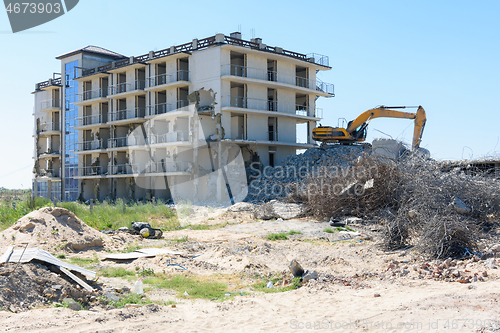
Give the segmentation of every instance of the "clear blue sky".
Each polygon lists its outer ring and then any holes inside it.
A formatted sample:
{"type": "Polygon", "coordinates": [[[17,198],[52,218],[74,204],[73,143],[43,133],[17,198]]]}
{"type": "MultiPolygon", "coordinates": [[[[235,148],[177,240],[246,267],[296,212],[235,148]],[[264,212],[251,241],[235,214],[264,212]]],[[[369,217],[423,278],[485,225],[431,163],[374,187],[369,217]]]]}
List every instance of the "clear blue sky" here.
{"type": "MultiPolygon", "coordinates": [[[[317,53],[329,56],[332,70],[320,74],[320,80],[335,84],[336,98],[320,98],[317,103],[324,111],[323,125],[337,125],[337,118],[353,119],[362,112],[378,105],[421,105],[426,109],[428,118],[422,143],[436,159],[454,159],[500,155],[499,105],[500,93],[500,1],[476,1],[333,1],[177,1],[81,0],[73,10],[57,19],[24,32],[12,34],[6,12],[0,12],[0,105],[1,111],[0,132],[1,147],[0,170],[0,185],[9,188],[31,187],[33,140],[33,84],[47,79],[60,70],[60,65],[55,56],[90,44],[100,46],[127,55],[138,55],[219,33],[228,34],[241,28],[244,39],[251,39],[251,28],[266,44],[304,53],[317,53]]],[[[369,126],[368,141],[376,137],[387,137],[378,130],[409,143],[412,137],[412,122],[407,120],[375,119],[369,126]]]]}

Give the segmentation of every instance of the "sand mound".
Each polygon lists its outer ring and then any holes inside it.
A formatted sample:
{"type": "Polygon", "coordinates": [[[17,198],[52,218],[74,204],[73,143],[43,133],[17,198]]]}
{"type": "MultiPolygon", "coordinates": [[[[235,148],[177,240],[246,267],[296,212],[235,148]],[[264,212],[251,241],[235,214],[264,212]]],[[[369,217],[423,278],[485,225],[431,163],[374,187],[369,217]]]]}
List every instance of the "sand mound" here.
{"type": "Polygon", "coordinates": [[[105,235],[87,225],[67,209],[56,207],[45,207],[38,210],[31,212],[20,219],[11,227],[1,233],[0,242],[0,249],[10,244],[19,245],[23,243],[29,243],[30,248],[37,247],[48,251],[59,250],[80,251],[92,248],[104,246],[105,235]]]}

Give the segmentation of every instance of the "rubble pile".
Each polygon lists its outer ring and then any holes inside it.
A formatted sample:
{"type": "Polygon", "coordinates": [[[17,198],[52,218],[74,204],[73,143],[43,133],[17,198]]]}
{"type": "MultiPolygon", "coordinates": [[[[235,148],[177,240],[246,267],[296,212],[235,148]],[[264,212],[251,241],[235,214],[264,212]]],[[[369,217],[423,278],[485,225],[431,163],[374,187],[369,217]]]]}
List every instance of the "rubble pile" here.
{"type": "Polygon", "coordinates": [[[281,165],[274,167],[266,167],[262,169],[248,168],[247,173],[253,180],[250,182],[248,195],[245,201],[249,202],[260,203],[293,195],[299,192],[304,192],[304,187],[308,179],[318,174],[327,173],[332,174],[340,171],[339,170],[355,163],[357,158],[364,152],[369,152],[368,146],[358,145],[328,145],[321,147],[308,149],[304,153],[296,155],[292,155],[285,159],[281,165]]]}
{"type": "Polygon", "coordinates": [[[84,304],[88,303],[92,296],[89,292],[77,285],[71,280],[53,272],[51,270],[57,271],[56,267],[39,263],[26,263],[18,265],[17,263],[6,263],[0,267],[0,309],[15,312],[25,311],[38,306],[42,306],[58,302],[61,303],[66,299],[71,298],[72,302],[79,304],[84,304]]]}

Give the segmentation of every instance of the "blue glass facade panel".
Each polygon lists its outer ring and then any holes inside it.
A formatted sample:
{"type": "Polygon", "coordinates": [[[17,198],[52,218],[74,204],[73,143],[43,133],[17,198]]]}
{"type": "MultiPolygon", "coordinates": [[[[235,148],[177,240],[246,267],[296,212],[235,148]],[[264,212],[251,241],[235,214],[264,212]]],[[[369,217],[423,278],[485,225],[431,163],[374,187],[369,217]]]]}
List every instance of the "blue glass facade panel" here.
{"type": "Polygon", "coordinates": [[[78,137],[78,131],[74,128],[78,114],[78,107],[73,104],[77,101],[78,87],[78,83],[74,80],[77,72],[78,65],[78,61],[75,61],[65,64],[65,81],[66,85],[65,90],[65,159],[64,157],[65,164],[65,201],[73,201],[78,199],[78,180],[73,178],[77,175],[78,165],[78,159],[75,153],[78,137]]]}

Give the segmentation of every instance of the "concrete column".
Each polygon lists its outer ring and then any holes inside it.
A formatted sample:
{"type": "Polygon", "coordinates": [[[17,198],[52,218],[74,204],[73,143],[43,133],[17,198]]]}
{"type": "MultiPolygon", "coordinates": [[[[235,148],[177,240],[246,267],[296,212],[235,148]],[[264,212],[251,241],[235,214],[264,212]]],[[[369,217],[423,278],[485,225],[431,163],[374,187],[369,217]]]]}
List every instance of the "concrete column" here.
{"type": "Polygon", "coordinates": [[[193,39],[192,43],[192,47],[195,51],[198,47],[198,39],[193,39]]]}

